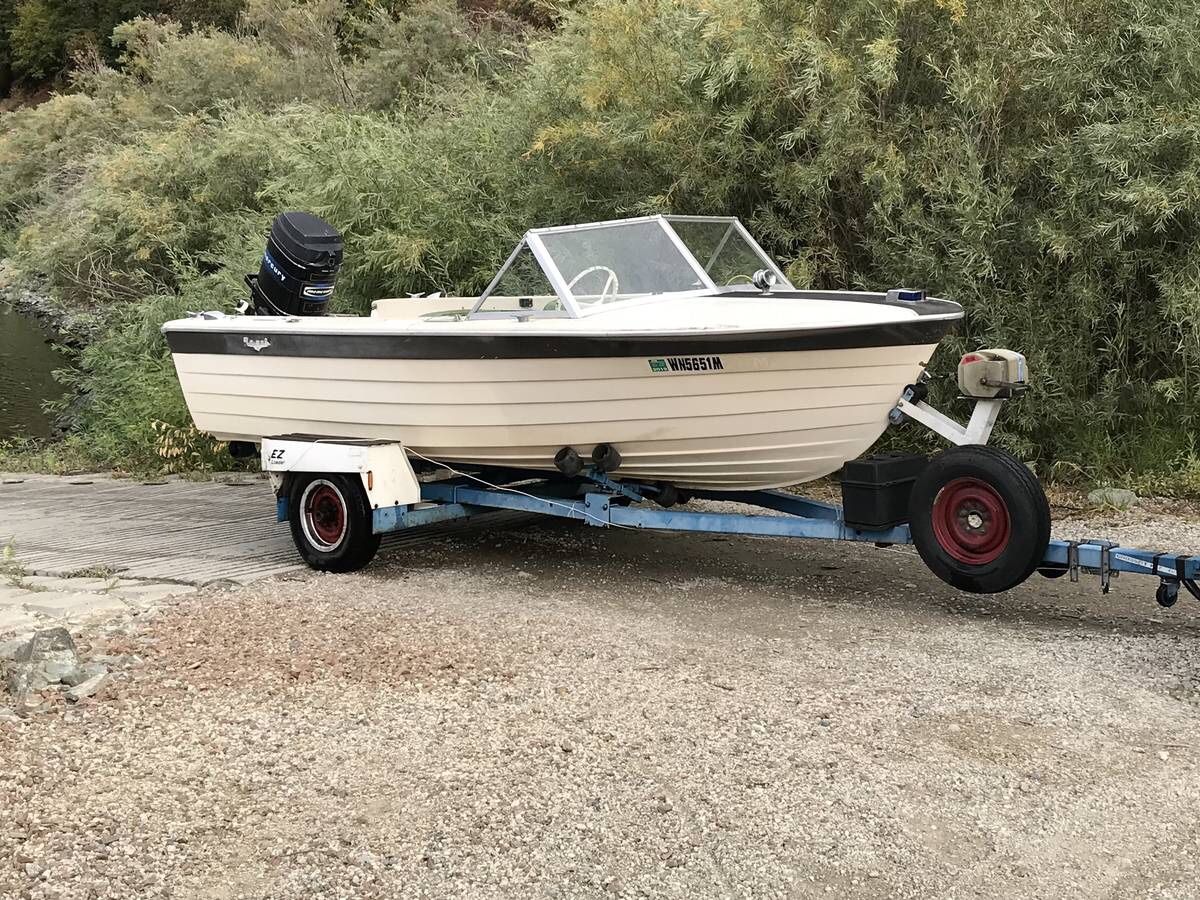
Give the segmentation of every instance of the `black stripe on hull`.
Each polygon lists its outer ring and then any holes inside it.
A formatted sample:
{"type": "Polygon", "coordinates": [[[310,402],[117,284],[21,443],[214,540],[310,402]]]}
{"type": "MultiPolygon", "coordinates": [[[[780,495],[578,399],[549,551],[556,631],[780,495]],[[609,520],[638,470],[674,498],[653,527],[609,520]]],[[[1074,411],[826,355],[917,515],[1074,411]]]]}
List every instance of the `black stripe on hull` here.
{"type": "Polygon", "coordinates": [[[829,328],[782,331],[702,333],[683,335],[571,335],[389,334],[303,333],[259,330],[170,330],[165,333],[171,351],[176,354],[214,354],[277,357],[375,359],[481,359],[596,358],[654,356],[690,356],[742,353],[809,351],[934,344],[955,327],[956,319],[919,318],[905,321],[829,328]],[[258,343],[266,339],[269,347],[258,343]]]}

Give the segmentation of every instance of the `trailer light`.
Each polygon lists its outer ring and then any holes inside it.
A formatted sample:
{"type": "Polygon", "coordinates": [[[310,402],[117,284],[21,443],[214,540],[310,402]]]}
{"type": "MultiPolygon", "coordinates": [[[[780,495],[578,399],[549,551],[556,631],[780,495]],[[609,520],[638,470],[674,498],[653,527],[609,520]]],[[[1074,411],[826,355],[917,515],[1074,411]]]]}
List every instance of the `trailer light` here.
{"type": "Polygon", "coordinates": [[[367,475],[367,487],[368,491],[374,490],[373,479],[373,471],[368,470],[367,475]]]}
{"type": "Polygon", "coordinates": [[[976,362],[977,362],[985,358],[976,353],[968,353],[961,358],[960,365],[965,365],[976,362]]]}

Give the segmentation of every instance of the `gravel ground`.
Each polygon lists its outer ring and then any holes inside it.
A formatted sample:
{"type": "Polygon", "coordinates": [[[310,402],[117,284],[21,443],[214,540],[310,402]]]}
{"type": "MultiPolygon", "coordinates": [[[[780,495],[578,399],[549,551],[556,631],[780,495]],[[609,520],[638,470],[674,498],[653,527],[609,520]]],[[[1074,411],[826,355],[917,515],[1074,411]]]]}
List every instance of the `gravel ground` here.
{"type": "MultiPolygon", "coordinates": [[[[1200,865],[1196,755],[1200,726],[1200,605],[1188,598],[1169,611],[1154,606],[1152,580],[1123,577],[1103,599],[1095,583],[1035,580],[1004,596],[974,597],[955,593],[927,574],[911,549],[599,531],[566,524],[541,523],[396,550],[358,576],[303,576],[172,600],[156,613],[79,632],[80,652],[138,655],[97,697],[0,727],[0,843],[0,896],[7,897],[763,897],[1196,897],[1200,865]]],[[[1181,508],[1151,521],[1143,510],[1061,522],[1061,535],[1105,534],[1200,549],[1196,510],[1181,508]]]]}

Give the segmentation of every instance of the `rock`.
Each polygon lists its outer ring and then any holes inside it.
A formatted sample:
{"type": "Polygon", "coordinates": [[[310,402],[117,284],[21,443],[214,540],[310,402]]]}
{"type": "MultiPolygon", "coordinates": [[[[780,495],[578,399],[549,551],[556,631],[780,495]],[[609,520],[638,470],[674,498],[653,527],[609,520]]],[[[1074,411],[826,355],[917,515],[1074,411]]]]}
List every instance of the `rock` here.
{"type": "Polygon", "coordinates": [[[57,658],[45,660],[40,667],[42,675],[49,684],[59,684],[76,685],[87,679],[74,657],[70,659],[57,658]]]}
{"type": "Polygon", "coordinates": [[[27,643],[29,639],[28,637],[14,639],[0,643],[0,660],[15,661],[17,654],[27,643]]]}
{"type": "Polygon", "coordinates": [[[1132,491],[1116,488],[1102,488],[1091,491],[1087,496],[1088,500],[1093,506],[1108,507],[1125,510],[1131,508],[1138,500],[1137,495],[1132,491]]]}
{"type": "Polygon", "coordinates": [[[62,627],[57,627],[35,632],[17,652],[12,661],[19,663],[32,662],[46,657],[48,653],[70,651],[73,655],[76,649],[73,639],[68,631],[62,627]]]}
{"type": "Polygon", "coordinates": [[[63,684],[72,687],[79,685],[98,672],[89,674],[84,667],[76,666],[63,674],[59,681],[63,684]]]}
{"type": "Polygon", "coordinates": [[[92,661],[75,667],[63,675],[60,680],[62,684],[72,687],[77,686],[91,678],[101,675],[106,675],[109,671],[105,665],[92,661]]]}
{"type": "Polygon", "coordinates": [[[103,673],[95,676],[68,690],[65,695],[68,701],[73,702],[77,702],[94,694],[104,686],[108,679],[107,673],[103,673]]]}
{"type": "MultiPolygon", "coordinates": [[[[141,659],[137,655],[131,654],[95,654],[90,662],[84,665],[85,670],[90,666],[102,668],[108,671],[129,667],[140,663],[141,659]]],[[[91,674],[98,674],[96,671],[91,674]]]]}
{"type": "Polygon", "coordinates": [[[6,707],[0,707],[0,723],[15,723],[21,720],[20,718],[12,708],[6,707]]]}
{"type": "Polygon", "coordinates": [[[26,665],[14,668],[8,673],[5,684],[7,690],[17,701],[18,708],[22,707],[29,694],[44,688],[45,684],[37,684],[35,680],[30,666],[26,665]]]}
{"type": "Polygon", "coordinates": [[[13,656],[14,665],[7,679],[8,690],[18,701],[18,705],[23,705],[28,695],[75,677],[79,669],[74,642],[70,634],[65,628],[57,627],[37,632],[17,648],[13,656]]]}

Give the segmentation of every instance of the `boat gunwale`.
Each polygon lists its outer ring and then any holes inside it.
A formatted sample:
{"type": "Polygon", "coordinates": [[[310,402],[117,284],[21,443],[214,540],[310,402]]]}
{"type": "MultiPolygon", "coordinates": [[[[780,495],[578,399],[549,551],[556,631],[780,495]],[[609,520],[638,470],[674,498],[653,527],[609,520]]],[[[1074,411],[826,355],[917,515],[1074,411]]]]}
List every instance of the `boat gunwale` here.
{"type": "Polygon", "coordinates": [[[186,327],[194,320],[179,320],[162,326],[172,354],[250,355],[272,357],[375,359],[455,359],[618,358],[646,356],[677,357],[776,352],[797,352],[937,344],[963,316],[961,310],[954,314],[926,315],[905,320],[819,327],[758,330],[712,330],[587,333],[504,333],[361,330],[304,330],[293,328],[241,327],[239,317],[196,322],[196,327],[186,327]]]}

